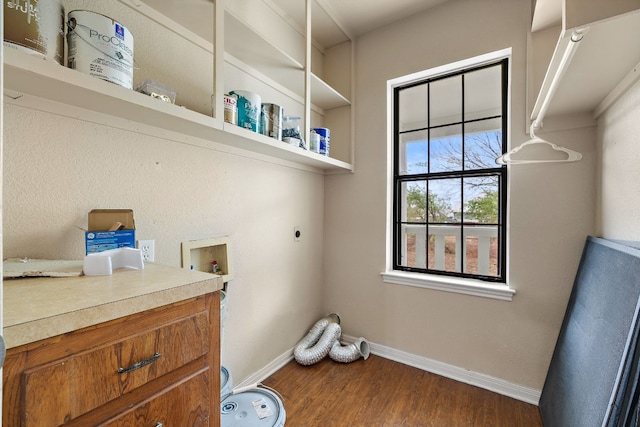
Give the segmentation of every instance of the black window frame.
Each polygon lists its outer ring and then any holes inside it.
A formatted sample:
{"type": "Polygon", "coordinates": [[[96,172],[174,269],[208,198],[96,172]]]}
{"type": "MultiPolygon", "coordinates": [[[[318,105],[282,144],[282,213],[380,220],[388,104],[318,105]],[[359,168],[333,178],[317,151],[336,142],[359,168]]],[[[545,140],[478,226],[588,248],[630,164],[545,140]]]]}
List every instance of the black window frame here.
{"type": "MultiPolygon", "coordinates": [[[[465,162],[463,161],[460,170],[419,173],[411,174],[406,171],[401,175],[400,152],[401,134],[423,130],[427,131],[429,146],[431,141],[430,130],[444,125],[431,126],[431,108],[427,108],[427,128],[400,130],[400,94],[402,90],[430,84],[443,79],[462,75],[462,96],[461,121],[445,125],[461,125],[462,156],[464,160],[465,124],[478,121],[478,118],[465,120],[464,108],[465,102],[464,79],[465,74],[491,67],[501,66],[501,115],[492,117],[488,116],[480,119],[501,118],[502,155],[507,152],[508,142],[509,74],[509,58],[503,58],[486,63],[473,65],[455,71],[431,76],[393,88],[393,167],[392,258],[393,270],[434,275],[474,279],[496,283],[506,283],[507,253],[507,166],[497,164],[493,168],[465,170],[465,162]],[[414,181],[429,181],[437,179],[478,177],[480,176],[496,176],[498,180],[499,201],[497,225],[498,233],[498,263],[496,276],[471,273],[465,273],[465,252],[461,254],[461,272],[454,272],[429,268],[429,251],[425,251],[425,268],[401,265],[403,224],[410,224],[406,221],[401,221],[402,195],[401,187],[403,183],[414,181]]],[[[460,226],[460,235],[464,236],[465,221],[462,217],[459,223],[447,224],[460,226]]],[[[425,220],[426,235],[429,236],[428,227],[435,224],[425,220]]],[[[430,103],[430,94],[427,88],[427,102],[430,103]]],[[[461,186],[465,185],[461,178],[461,186]]],[[[429,157],[429,170],[431,162],[429,157]]]]}

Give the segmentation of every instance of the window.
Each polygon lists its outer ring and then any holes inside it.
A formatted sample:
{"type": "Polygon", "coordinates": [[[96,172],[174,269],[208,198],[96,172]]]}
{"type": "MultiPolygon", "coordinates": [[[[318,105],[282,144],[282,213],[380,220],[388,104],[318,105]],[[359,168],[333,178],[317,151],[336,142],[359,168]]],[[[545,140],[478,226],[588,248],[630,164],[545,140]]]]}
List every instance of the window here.
{"type": "MultiPolygon", "coordinates": [[[[509,58],[503,54],[483,57],[446,67],[394,80],[389,82],[391,139],[390,220],[388,273],[407,273],[408,277],[425,276],[449,283],[461,283],[467,286],[506,288],[506,269],[507,167],[498,165],[494,160],[507,151],[509,89],[509,58]]],[[[509,299],[514,291],[508,290],[509,299]]]]}

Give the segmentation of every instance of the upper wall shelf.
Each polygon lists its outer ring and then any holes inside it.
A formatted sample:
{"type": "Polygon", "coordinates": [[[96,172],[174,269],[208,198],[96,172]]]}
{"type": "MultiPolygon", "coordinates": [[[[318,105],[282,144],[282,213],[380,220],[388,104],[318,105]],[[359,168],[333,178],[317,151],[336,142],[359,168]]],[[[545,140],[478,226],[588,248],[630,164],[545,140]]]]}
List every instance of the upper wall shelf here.
{"type": "MultiPolygon", "coordinates": [[[[287,11],[280,9],[270,0],[196,1],[197,7],[183,7],[170,0],[121,0],[112,3],[93,0],[87,3],[87,9],[121,20],[136,37],[134,87],[148,79],[155,80],[175,89],[178,94],[175,106],[125,88],[13,49],[3,49],[5,102],[216,150],[251,152],[258,158],[271,157],[273,162],[328,173],[353,172],[353,111],[350,100],[351,86],[352,72],[333,65],[344,62],[341,52],[322,51],[319,56],[327,65],[311,72],[306,62],[310,51],[307,45],[307,36],[289,23],[287,11]],[[331,128],[331,157],[317,154],[227,123],[223,121],[223,94],[231,90],[248,90],[262,95],[262,102],[281,105],[286,115],[304,116],[303,139],[314,126],[331,128]],[[157,49],[162,41],[164,49],[157,49]]],[[[295,2],[288,7],[304,8],[305,2],[295,2]]]]}
{"type": "MultiPolygon", "coordinates": [[[[331,157],[349,165],[348,170],[353,170],[354,155],[354,111],[352,107],[354,88],[354,66],[355,56],[353,38],[346,33],[333,15],[327,11],[323,0],[189,0],[183,5],[177,6],[173,0],[143,0],[156,13],[171,18],[171,22],[164,25],[168,28],[192,31],[215,48],[216,66],[216,93],[243,90],[259,94],[263,103],[273,103],[283,107],[285,116],[301,116],[301,129],[305,140],[313,127],[325,127],[331,130],[331,157]],[[311,22],[307,25],[306,10],[310,11],[311,22]]],[[[223,108],[221,96],[216,99],[216,112],[223,108]]],[[[125,2],[143,4],[141,0],[119,0],[125,2]]],[[[155,13],[149,13],[151,19],[160,22],[155,13]]]]}
{"type": "MultiPolygon", "coordinates": [[[[242,62],[249,65],[301,98],[304,98],[304,67],[303,63],[294,58],[295,53],[289,54],[259,34],[249,25],[239,19],[233,14],[227,11],[225,15],[225,52],[242,62]]],[[[311,73],[311,104],[315,109],[324,110],[351,105],[349,100],[332,87],[320,77],[311,73]]]]}
{"type": "MultiPolygon", "coordinates": [[[[575,46],[570,60],[566,62],[566,66],[561,67],[562,58],[566,51],[574,28],[553,27],[532,33],[534,57],[548,48],[553,40],[556,44],[543,80],[538,78],[537,86],[532,88],[538,95],[536,106],[540,106],[549,95],[549,84],[554,75],[559,77],[557,88],[551,95],[545,116],[558,116],[572,114],[589,114],[594,120],[640,77],[640,11],[637,10],[615,16],[608,16],[595,22],[585,23],[577,28],[585,31],[581,40],[575,46]]],[[[537,119],[538,110],[535,106],[532,110],[531,120],[537,119]]]]}
{"type": "Polygon", "coordinates": [[[223,124],[221,120],[198,113],[176,105],[166,103],[120,86],[86,75],[53,62],[10,49],[4,49],[4,93],[6,102],[33,107],[59,114],[75,117],[74,110],[65,111],[64,106],[76,107],[90,112],[103,114],[119,119],[116,128],[122,123],[129,123],[128,130],[138,130],[136,125],[140,124],[158,129],[168,131],[162,136],[172,138],[175,134],[180,143],[191,137],[201,140],[219,143],[328,171],[351,171],[353,166],[345,162],[292,147],[282,142],[243,129],[233,125],[223,124]],[[52,102],[37,102],[43,100],[52,102]]]}
{"type": "MultiPolygon", "coordinates": [[[[52,61],[45,60],[11,49],[5,49],[3,53],[5,99],[12,98],[16,104],[20,104],[22,96],[31,96],[96,112],[174,131],[199,138],[210,139],[211,129],[221,126],[218,120],[173,104],[166,103],[142,94],[62,66],[52,61]],[[14,92],[7,94],[7,89],[14,92]]],[[[58,113],[62,111],[52,111],[58,113]]]]}
{"type": "Polygon", "coordinates": [[[302,98],[304,94],[304,72],[303,65],[293,57],[272,43],[262,37],[253,29],[227,11],[225,17],[225,52],[244,63],[250,65],[302,98]]]}

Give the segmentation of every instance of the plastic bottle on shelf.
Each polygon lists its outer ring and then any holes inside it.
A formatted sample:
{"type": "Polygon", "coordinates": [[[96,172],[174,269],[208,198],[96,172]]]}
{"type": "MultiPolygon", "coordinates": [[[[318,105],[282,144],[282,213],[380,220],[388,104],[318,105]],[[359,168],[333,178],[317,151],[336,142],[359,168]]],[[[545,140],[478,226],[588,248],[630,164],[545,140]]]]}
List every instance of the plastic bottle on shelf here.
{"type": "Polygon", "coordinates": [[[299,123],[301,117],[297,116],[285,116],[283,121],[282,140],[290,144],[291,145],[306,149],[306,145],[304,139],[301,134],[299,123]]]}

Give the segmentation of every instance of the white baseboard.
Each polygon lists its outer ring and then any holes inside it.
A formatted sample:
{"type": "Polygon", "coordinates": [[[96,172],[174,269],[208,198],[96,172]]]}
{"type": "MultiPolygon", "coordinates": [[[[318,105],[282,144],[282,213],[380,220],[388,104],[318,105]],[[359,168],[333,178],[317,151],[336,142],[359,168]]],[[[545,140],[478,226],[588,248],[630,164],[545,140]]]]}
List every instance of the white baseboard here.
{"type": "MultiPolygon", "coordinates": [[[[531,388],[508,382],[504,380],[451,365],[381,345],[369,342],[370,350],[372,354],[451,379],[478,387],[534,405],[538,405],[541,390],[531,388]]],[[[260,383],[294,359],[292,347],[266,366],[243,381],[233,388],[238,388],[260,383]]],[[[354,343],[357,338],[350,336],[342,335],[342,342],[354,343]]]]}
{"type": "MultiPolygon", "coordinates": [[[[540,398],[541,390],[534,389],[520,385],[508,382],[504,380],[486,375],[448,364],[381,345],[369,342],[371,353],[394,361],[461,382],[475,386],[528,403],[533,404],[537,406],[540,398]]],[[[355,342],[357,338],[343,335],[342,340],[346,342],[355,342]]]]}
{"type": "Polygon", "coordinates": [[[258,384],[269,377],[283,367],[293,359],[293,347],[279,356],[266,366],[248,377],[238,384],[234,384],[232,388],[242,388],[254,384],[258,384]]]}

